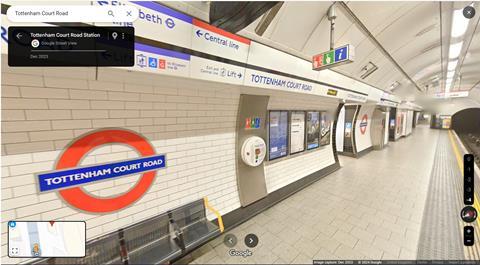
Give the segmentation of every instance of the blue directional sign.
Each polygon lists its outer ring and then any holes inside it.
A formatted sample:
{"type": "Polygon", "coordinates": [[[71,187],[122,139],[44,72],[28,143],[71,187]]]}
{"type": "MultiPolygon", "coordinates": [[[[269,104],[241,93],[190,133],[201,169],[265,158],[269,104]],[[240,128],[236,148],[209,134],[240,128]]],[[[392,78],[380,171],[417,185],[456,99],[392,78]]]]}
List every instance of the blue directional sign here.
{"type": "Polygon", "coordinates": [[[348,46],[343,46],[345,47],[342,47],[335,49],[335,62],[337,62],[342,61],[347,59],[348,52],[347,47],[348,46]]]}

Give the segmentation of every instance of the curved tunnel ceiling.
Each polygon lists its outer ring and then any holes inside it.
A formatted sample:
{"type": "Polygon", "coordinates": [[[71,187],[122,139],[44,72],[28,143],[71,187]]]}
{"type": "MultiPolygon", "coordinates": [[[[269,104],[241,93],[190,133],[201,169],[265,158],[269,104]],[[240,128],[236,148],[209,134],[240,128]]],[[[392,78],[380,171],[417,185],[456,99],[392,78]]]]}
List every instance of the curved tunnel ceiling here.
{"type": "MultiPolygon", "coordinates": [[[[388,91],[392,83],[399,82],[401,89],[395,89],[394,93],[409,91],[409,95],[421,95],[416,86],[423,90],[428,85],[428,93],[443,91],[450,40],[452,10],[462,8],[471,2],[409,2],[383,1],[381,2],[340,2],[336,4],[337,17],[335,28],[335,45],[352,44],[356,49],[355,62],[337,67],[333,70],[381,89],[388,91]],[[360,78],[362,68],[370,61],[378,66],[378,70],[365,79],[360,78]],[[376,40],[372,40],[340,5],[344,5],[352,12],[376,40]],[[393,62],[380,50],[377,44],[380,44],[393,59],[393,62]],[[407,77],[397,66],[401,67],[407,77]]],[[[315,54],[329,50],[329,22],[326,15],[328,8],[334,3],[330,1],[320,2],[290,1],[284,3],[261,37],[256,34],[255,29],[262,17],[261,16],[237,33],[246,37],[308,60],[315,54]]],[[[480,37],[479,16],[470,22],[467,39],[473,36],[469,45],[465,45],[460,57],[464,59],[459,73],[462,77],[461,86],[452,89],[467,90],[478,84],[480,77],[480,37]]],[[[211,2],[192,3],[184,2],[187,8],[182,8],[192,15],[208,20],[211,2]]]]}

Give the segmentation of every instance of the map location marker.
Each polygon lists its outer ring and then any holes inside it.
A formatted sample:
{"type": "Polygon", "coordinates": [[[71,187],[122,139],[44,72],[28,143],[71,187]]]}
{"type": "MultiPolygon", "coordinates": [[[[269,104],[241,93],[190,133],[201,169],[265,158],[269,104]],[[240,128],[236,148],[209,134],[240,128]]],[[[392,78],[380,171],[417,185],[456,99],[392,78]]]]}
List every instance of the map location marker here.
{"type": "Polygon", "coordinates": [[[50,225],[53,226],[53,224],[56,222],[54,221],[49,221],[50,225]]]}

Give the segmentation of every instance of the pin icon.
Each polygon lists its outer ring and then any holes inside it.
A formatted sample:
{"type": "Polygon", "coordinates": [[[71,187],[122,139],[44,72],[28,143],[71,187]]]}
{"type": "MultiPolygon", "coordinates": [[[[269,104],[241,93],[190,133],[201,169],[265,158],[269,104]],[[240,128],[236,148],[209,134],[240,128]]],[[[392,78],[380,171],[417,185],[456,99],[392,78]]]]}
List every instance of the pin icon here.
{"type": "Polygon", "coordinates": [[[53,226],[53,224],[56,222],[54,221],[49,221],[50,225],[53,226]]]}
{"type": "Polygon", "coordinates": [[[115,32],[114,33],[113,31],[112,36],[114,40],[117,38],[118,34],[115,32]]]}

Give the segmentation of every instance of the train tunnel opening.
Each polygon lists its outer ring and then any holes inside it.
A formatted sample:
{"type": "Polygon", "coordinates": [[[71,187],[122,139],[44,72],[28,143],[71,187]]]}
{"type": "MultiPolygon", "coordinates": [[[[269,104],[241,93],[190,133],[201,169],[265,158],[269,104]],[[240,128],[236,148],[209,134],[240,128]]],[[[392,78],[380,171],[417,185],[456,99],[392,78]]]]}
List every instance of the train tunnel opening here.
{"type": "Polygon", "coordinates": [[[470,108],[459,111],[452,115],[451,125],[452,129],[459,133],[465,133],[480,134],[480,108],[470,108]]]}
{"type": "Polygon", "coordinates": [[[458,135],[470,153],[474,155],[474,158],[477,165],[480,165],[480,108],[468,108],[457,112],[451,116],[451,127],[458,135]]]}

